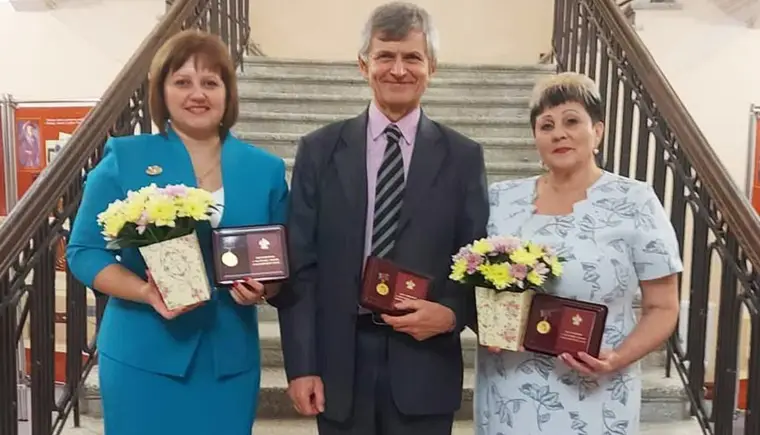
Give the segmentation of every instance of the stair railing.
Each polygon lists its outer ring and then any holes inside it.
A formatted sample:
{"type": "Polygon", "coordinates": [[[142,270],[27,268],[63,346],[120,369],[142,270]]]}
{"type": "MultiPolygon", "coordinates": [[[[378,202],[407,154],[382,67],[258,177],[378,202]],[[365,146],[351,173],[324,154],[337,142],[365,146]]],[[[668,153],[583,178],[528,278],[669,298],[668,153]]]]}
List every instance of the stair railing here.
{"type": "Polygon", "coordinates": [[[738,410],[744,409],[744,435],[760,434],[760,278],[760,223],[757,214],[735,183],[644,45],[614,0],[555,0],[553,44],[559,70],[585,73],[597,81],[607,106],[607,133],[600,155],[600,165],[606,170],[649,182],[669,212],[679,240],[686,268],[680,279],[682,297],[689,305],[680,318],[684,320],[668,343],[667,377],[674,366],[687,389],[692,411],[705,434],[732,435],[738,410]],[[709,351],[708,317],[713,311],[717,311],[717,336],[714,351],[709,351]],[[746,375],[738,379],[740,363],[738,354],[747,352],[746,375]],[[740,346],[741,333],[749,337],[749,346],[740,346]],[[706,368],[710,364],[714,379],[707,377],[706,368]],[[740,331],[742,322],[748,324],[749,330],[740,331]]]}
{"type": "MultiPolygon", "coordinates": [[[[19,405],[17,393],[24,387],[31,391],[30,412],[33,435],[60,434],[73,409],[75,427],[79,426],[80,414],[78,398],[85,379],[95,363],[97,352],[94,340],[87,343],[87,289],[65,270],[66,314],[56,313],[55,298],[56,265],[61,259],[61,241],[65,242],[81,197],[85,174],[100,160],[106,138],[152,132],[147,99],[147,74],[151,60],[159,48],[170,37],[185,28],[198,28],[219,35],[228,45],[236,64],[240,66],[248,48],[249,33],[249,0],[168,0],[166,14],[145,39],[59,154],[40,175],[10,212],[0,228],[0,435],[18,435],[18,417],[19,405]],[[66,324],[66,351],[65,382],[59,386],[62,394],[56,394],[55,375],[55,323],[66,324]],[[17,351],[26,352],[23,330],[28,321],[30,373],[25,373],[23,385],[18,385],[18,374],[26,372],[24,367],[17,367],[17,351]]],[[[98,322],[104,307],[104,300],[98,297],[96,313],[98,322]]]]}

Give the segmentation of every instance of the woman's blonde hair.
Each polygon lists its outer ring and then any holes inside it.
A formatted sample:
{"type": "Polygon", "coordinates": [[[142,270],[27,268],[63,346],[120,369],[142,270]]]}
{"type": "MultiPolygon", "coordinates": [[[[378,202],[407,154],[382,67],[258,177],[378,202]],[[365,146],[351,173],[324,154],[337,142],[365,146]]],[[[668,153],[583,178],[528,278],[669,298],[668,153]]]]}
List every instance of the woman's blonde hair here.
{"type": "Polygon", "coordinates": [[[237,82],[234,63],[231,59],[227,45],[216,35],[198,30],[190,29],[178,33],[166,41],[153,58],[150,68],[149,77],[149,106],[152,119],[163,135],[166,131],[166,126],[170,116],[166,103],[164,92],[164,86],[167,76],[182,67],[190,58],[194,58],[196,67],[202,66],[218,73],[224,83],[226,90],[226,105],[219,130],[220,137],[224,138],[232,127],[237,121],[239,114],[239,106],[237,82]]]}
{"type": "Polygon", "coordinates": [[[531,129],[535,129],[536,119],[546,110],[567,103],[574,102],[582,105],[589,115],[593,123],[604,121],[605,111],[605,106],[595,82],[587,76],[579,73],[571,72],[565,72],[549,77],[537,83],[533,90],[529,105],[531,129]]]}

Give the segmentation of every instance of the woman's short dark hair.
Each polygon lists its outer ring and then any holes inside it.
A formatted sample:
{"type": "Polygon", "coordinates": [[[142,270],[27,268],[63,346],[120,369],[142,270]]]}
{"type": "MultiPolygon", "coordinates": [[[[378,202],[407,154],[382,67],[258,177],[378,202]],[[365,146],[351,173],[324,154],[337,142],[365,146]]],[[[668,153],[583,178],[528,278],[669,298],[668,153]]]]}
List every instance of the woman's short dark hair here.
{"type": "Polygon", "coordinates": [[[589,115],[593,123],[604,121],[606,108],[602,100],[596,83],[586,75],[573,72],[563,72],[541,81],[534,87],[529,107],[531,128],[535,130],[536,119],[546,110],[567,103],[574,102],[583,106],[589,115]]]}
{"type": "Polygon", "coordinates": [[[166,132],[166,125],[169,118],[169,112],[165,102],[164,87],[167,76],[182,67],[193,56],[197,67],[202,66],[218,73],[224,83],[226,90],[226,105],[220,127],[220,137],[224,138],[232,127],[237,121],[239,114],[239,105],[236,73],[234,63],[231,59],[227,45],[216,35],[198,30],[190,29],[178,33],[166,41],[153,58],[150,68],[149,77],[149,106],[152,119],[162,134],[166,132]]]}

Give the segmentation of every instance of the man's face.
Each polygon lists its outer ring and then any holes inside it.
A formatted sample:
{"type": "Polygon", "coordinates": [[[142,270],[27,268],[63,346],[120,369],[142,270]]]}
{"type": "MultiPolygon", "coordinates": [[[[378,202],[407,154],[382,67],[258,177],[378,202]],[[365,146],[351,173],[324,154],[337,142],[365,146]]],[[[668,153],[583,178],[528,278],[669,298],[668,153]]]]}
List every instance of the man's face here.
{"type": "Polygon", "coordinates": [[[382,34],[373,36],[366,62],[362,59],[359,60],[360,69],[364,77],[368,80],[373,92],[375,101],[381,108],[385,108],[395,112],[407,112],[417,107],[435,70],[435,66],[428,56],[426,39],[424,34],[419,31],[412,31],[404,38],[398,41],[385,41],[382,34]]]}

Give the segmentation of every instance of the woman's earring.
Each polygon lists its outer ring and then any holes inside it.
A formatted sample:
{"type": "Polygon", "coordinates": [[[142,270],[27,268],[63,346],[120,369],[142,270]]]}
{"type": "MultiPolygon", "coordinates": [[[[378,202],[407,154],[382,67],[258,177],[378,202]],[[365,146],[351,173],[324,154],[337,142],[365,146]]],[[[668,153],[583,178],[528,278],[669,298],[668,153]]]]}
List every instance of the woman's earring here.
{"type": "Polygon", "coordinates": [[[597,155],[598,153],[599,155],[599,150],[600,149],[596,148],[593,150],[593,154],[597,155]]]}

